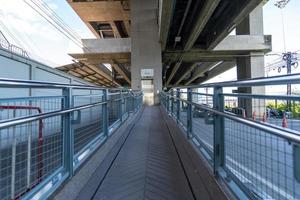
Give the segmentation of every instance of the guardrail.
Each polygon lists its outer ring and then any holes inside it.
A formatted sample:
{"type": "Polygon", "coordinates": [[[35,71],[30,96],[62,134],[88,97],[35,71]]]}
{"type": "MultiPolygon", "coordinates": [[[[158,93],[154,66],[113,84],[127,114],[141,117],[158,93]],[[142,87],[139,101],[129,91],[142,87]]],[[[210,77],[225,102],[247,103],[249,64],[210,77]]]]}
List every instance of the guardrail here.
{"type": "Polygon", "coordinates": [[[300,84],[300,74],[274,77],[268,78],[260,78],[249,80],[197,85],[186,87],[173,88],[168,92],[160,93],[161,101],[166,110],[182,127],[186,133],[186,137],[194,144],[211,165],[215,175],[222,178],[237,196],[240,199],[300,199],[300,96],[274,95],[264,95],[265,87],[290,84],[300,84]],[[224,91],[229,89],[233,91],[224,91]]]}
{"type": "Polygon", "coordinates": [[[9,42],[2,32],[0,30],[0,48],[2,48],[14,53],[18,54],[24,57],[29,58],[29,57],[26,51],[19,47],[10,43],[9,42]]]}
{"type": "Polygon", "coordinates": [[[0,199],[6,200],[13,199],[45,199],[50,195],[64,182],[69,179],[90,155],[107,141],[117,127],[127,120],[130,114],[135,112],[142,107],[142,103],[143,93],[123,89],[92,87],[94,86],[74,85],[36,81],[0,79],[0,92],[1,92],[0,105],[0,199]]]}

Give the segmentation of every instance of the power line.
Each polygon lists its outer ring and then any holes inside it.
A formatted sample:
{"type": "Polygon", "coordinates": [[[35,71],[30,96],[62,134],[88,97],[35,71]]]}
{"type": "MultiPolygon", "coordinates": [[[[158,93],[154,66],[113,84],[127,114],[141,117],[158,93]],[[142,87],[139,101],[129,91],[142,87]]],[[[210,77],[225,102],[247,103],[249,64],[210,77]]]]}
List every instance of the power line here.
{"type": "Polygon", "coordinates": [[[66,32],[71,37],[81,44],[81,40],[80,36],[79,36],[67,25],[66,24],[62,19],[58,17],[56,13],[48,6],[48,7],[45,6],[46,4],[42,2],[40,4],[33,0],[30,0],[33,4],[39,8],[40,10],[41,11],[49,17],[52,21],[66,32]]]}
{"type": "Polygon", "coordinates": [[[50,14],[51,14],[60,22],[70,31],[74,34],[73,35],[77,36],[76,37],[81,39],[81,37],[74,31],[72,29],[68,24],[64,22],[62,18],[58,16],[52,8],[49,7],[51,6],[46,5],[48,4],[40,0],[38,0],[42,6],[48,10],[50,14]]]}
{"type": "Polygon", "coordinates": [[[29,6],[42,17],[49,23],[57,30],[70,40],[79,47],[82,48],[82,44],[72,38],[66,33],[63,31],[49,19],[44,15],[43,16],[42,12],[35,8],[35,7],[25,0],[22,0],[29,6]]]}

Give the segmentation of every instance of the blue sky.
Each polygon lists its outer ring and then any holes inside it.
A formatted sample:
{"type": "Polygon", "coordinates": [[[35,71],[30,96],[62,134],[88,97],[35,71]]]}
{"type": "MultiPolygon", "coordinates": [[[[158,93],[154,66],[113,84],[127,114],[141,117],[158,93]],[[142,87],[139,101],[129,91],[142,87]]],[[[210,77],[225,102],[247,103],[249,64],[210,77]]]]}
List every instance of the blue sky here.
{"type": "MultiPolygon", "coordinates": [[[[0,0],[0,30],[2,30],[11,42],[21,46],[31,53],[46,60],[53,65],[63,65],[71,62],[71,58],[66,54],[74,52],[81,52],[80,48],[74,44],[54,28],[44,19],[36,13],[22,0],[0,0]],[[5,32],[5,27],[14,35],[17,41],[9,37],[9,34],[5,32]],[[3,28],[3,22],[5,25],[3,28]]],[[[284,14],[287,50],[293,51],[300,50],[300,0],[291,0],[290,2],[284,10],[284,14]]],[[[282,31],[280,9],[274,6],[274,0],[270,0],[264,7],[264,26],[265,34],[271,34],[273,38],[273,52],[283,52],[282,31]]],[[[65,0],[45,0],[46,3],[76,32],[83,38],[93,38],[93,35],[71,8],[65,0]]],[[[267,64],[278,57],[266,57],[266,62],[267,64]]],[[[25,1],[30,2],[30,0],[25,1]]]]}

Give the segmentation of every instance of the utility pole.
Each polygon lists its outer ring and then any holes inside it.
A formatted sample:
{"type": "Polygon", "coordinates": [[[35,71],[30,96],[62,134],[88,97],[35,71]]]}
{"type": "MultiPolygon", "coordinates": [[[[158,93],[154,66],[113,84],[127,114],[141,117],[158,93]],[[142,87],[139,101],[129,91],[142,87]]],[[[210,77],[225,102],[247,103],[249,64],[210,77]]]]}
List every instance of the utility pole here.
{"type": "MultiPolygon", "coordinates": [[[[291,69],[293,62],[292,63],[293,56],[291,52],[286,52],[288,53],[283,53],[283,60],[286,61],[287,73],[289,76],[291,73],[291,69]]],[[[291,84],[287,84],[287,95],[291,95],[291,84]]]]}

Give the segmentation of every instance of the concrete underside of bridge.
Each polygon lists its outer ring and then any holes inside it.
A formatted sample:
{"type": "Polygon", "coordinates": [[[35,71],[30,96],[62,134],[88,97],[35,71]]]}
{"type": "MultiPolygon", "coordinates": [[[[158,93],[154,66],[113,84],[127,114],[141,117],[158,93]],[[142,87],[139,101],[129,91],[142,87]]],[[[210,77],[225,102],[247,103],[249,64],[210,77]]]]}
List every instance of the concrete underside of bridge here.
{"type": "MultiPolygon", "coordinates": [[[[83,39],[84,53],[69,54],[79,62],[79,67],[63,66],[61,70],[95,83],[110,86],[123,86],[130,87],[134,90],[144,89],[145,93],[149,93],[153,103],[158,103],[158,93],[164,88],[202,83],[237,65],[237,79],[253,78],[264,75],[264,53],[271,51],[271,36],[264,35],[263,26],[263,6],[266,1],[258,0],[233,1],[229,0],[207,0],[203,1],[193,0],[162,0],[100,1],[68,0],[69,4],[87,25],[98,39],[83,39]],[[104,62],[112,65],[112,72],[106,72],[101,66],[104,62]],[[92,68],[94,72],[80,73],[81,68],[92,68]],[[234,29],[236,34],[229,35],[234,29]]],[[[257,93],[264,93],[264,88],[258,88],[257,93]]],[[[242,92],[248,91],[252,88],[239,91],[242,92]]]]}
{"type": "Polygon", "coordinates": [[[212,174],[204,160],[198,152],[185,137],[184,134],[172,119],[165,113],[164,109],[157,106],[146,106],[127,123],[122,126],[113,135],[108,146],[102,147],[53,198],[58,200],[67,199],[75,199],[79,200],[88,199],[161,199],[214,199],[218,200],[227,199],[229,194],[225,189],[220,187],[218,181],[212,174]]]}

